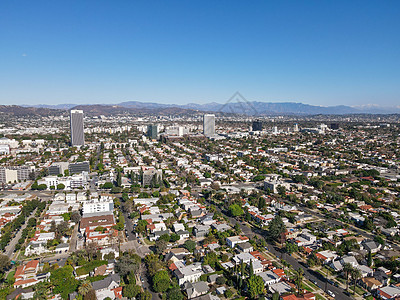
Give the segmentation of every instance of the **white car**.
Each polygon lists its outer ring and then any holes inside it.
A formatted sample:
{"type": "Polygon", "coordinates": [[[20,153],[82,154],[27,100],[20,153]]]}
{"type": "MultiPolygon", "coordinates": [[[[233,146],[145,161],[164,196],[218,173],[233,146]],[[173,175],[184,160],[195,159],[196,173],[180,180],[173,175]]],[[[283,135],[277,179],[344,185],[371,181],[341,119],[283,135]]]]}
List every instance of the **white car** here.
{"type": "Polygon", "coordinates": [[[327,289],[327,294],[332,297],[335,298],[335,295],[332,291],[328,290],[327,289]]]}

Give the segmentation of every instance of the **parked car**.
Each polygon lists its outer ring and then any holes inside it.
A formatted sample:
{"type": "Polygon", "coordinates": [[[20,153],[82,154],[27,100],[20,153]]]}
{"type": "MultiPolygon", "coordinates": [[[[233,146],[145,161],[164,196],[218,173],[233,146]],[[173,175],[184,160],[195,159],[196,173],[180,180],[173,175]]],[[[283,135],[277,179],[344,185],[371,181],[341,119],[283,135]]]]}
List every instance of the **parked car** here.
{"type": "Polygon", "coordinates": [[[332,291],[328,290],[327,289],[327,294],[332,297],[335,298],[335,295],[332,291]]]}
{"type": "Polygon", "coordinates": [[[327,282],[332,285],[333,285],[336,283],[332,280],[328,279],[327,282]]]}
{"type": "Polygon", "coordinates": [[[364,299],[365,298],[371,296],[371,293],[367,292],[363,294],[364,299]]]}
{"type": "Polygon", "coordinates": [[[318,282],[315,280],[311,279],[310,281],[315,285],[318,286],[318,282]]]}

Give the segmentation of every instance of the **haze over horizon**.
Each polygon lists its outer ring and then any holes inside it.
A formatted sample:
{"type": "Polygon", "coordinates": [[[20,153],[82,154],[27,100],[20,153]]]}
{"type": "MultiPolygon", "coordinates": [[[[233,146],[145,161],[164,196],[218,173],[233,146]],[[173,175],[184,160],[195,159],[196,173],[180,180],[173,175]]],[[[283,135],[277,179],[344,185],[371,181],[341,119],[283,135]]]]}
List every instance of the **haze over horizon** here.
{"type": "Polygon", "coordinates": [[[177,104],[218,102],[223,104],[235,91],[239,91],[250,101],[273,102],[300,102],[306,104],[325,106],[345,105],[352,106],[375,104],[386,106],[398,106],[400,102],[400,38],[398,34],[400,27],[400,5],[399,1],[371,2],[362,1],[308,2],[290,1],[271,3],[263,2],[221,1],[215,2],[191,1],[111,2],[105,1],[61,2],[47,1],[35,2],[25,1],[1,1],[0,6],[0,56],[0,104],[114,104],[127,101],[151,102],[177,104]]]}

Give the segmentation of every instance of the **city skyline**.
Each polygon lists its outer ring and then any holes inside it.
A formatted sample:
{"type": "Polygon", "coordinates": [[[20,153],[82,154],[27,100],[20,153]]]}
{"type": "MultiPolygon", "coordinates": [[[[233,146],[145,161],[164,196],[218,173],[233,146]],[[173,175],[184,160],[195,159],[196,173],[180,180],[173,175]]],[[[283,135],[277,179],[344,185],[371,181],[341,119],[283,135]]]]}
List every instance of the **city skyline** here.
{"type": "Polygon", "coordinates": [[[269,3],[258,1],[251,4],[235,1],[214,3],[206,2],[135,3],[123,1],[118,4],[93,1],[82,3],[35,3],[23,2],[4,2],[0,4],[3,47],[0,51],[3,59],[0,75],[1,104],[115,103],[132,100],[180,104],[193,102],[200,103],[216,102],[223,103],[234,91],[239,90],[250,100],[265,102],[298,102],[322,106],[343,104],[353,106],[372,104],[387,106],[398,105],[400,96],[398,81],[400,74],[398,51],[400,42],[398,36],[400,3],[393,1],[382,3],[356,1],[328,3],[313,1],[302,3],[291,1],[283,3],[269,3]]]}

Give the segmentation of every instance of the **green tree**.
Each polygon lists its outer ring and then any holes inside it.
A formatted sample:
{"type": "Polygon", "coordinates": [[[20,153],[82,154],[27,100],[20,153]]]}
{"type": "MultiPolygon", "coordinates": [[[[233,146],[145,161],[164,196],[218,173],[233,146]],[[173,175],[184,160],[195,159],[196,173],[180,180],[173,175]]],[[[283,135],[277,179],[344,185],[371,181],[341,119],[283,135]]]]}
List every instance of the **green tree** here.
{"type": "Polygon", "coordinates": [[[81,217],[80,213],[77,211],[73,211],[71,214],[71,221],[75,223],[78,223],[80,221],[81,217]]]}
{"type": "Polygon", "coordinates": [[[92,290],[89,290],[89,292],[85,294],[85,297],[84,295],[83,300],[97,300],[96,293],[94,289],[90,289],[92,290]]]}
{"type": "Polygon", "coordinates": [[[57,185],[57,190],[64,190],[65,189],[65,185],[61,183],[60,183],[58,184],[57,185]]]}
{"type": "Polygon", "coordinates": [[[212,251],[209,251],[205,256],[203,260],[203,264],[205,265],[209,265],[213,268],[215,268],[217,261],[218,263],[218,258],[216,253],[212,251]]]}
{"type": "Polygon", "coordinates": [[[353,294],[355,294],[357,282],[362,276],[361,271],[358,269],[357,268],[353,268],[353,270],[351,272],[351,276],[353,280],[354,286],[353,294]]]}
{"type": "Polygon", "coordinates": [[[277,292],[275,292],[272,296],[272,300],[280,300],[280,294],[277,292]]]}
{"type": "Polygon", "coordinates": [[[281,240],[282,234],[286,231],[286,227],[283,222],[281,217],[278,215],[276,215],[273,220],[269,223],[268,229],[268,233],[269,237],[275,241],[280,242],[281,240]]]}
{"type": "Polygon", "coordinates": [[[170,236],[170,242],[174,243],[175,242],[179,240],[180,238],[180,236],[178,234],[174,233],[173,232],[170,236]]]}
{"type": "Polygon", "coordinates": [[[192,252],[194,251],[196,247],[196,243],[195,242],[190,240],[186,240],[183,246],[189,251],[192,252]]]}
{"type": "Polygon", "coordinates": [[[104,189],[111,189],[113,186],[112,182],[105,182],[102,187],[104,189]]]}
{"type": "Polygon", "coordinates": [[[5,272],[11,265],[11,262],[8,256],[3,254],[0,254],[0,270],[1,272],[5,272]]]}
{"type": "Polygon", "coordinates": [[[121,173],[122,172],[118,171],[116,181],[116,185],[117,187],[121,187],[121,183],[122,179],[121,173]]]}
{"type": "Polygon", "coordinates": [[[37,190],[46,190],[47,189],[47,185],[45,184],[41,184],[37,186],[37,190]]]}
{"type": "Polygon", "coordinates": [[[220,285],[224,285],[226,282],[227,281],[225,277],[223,275],[221,276],[220,276],[216,278],[216,284],[220,285]]]}
{"type": "Polygon", "coordinates": [[[146,230],[148,223],[146,220],[139,220],[136,227],[136,231],[139,233],[144,233],[146,230]]]}
{"type": "Polygon", "coordinates": [[[252,260],[250,260],[249,270],[249,274],[250,276],[254,275],[254,270],[252,260]]]}
{"type": "Polygon", "coordinates": [[[152,299],[152,295],[151,295],[150,291],[146,290],[142,292],[141,292],[140,296],[140,300],[150,300],[152,299]]]}
{"type": "Polygon", "coordinates": [[[343,267],[343,271],[346,279],[346,290],[348,290],[348,286],[349,280],[350,275],[353,269],[352,265],[349,263],[345,263],[343,267]]]}
{"type": "Polygon", "coordinates": [[[125,255],[120,257],[118,261],[115,266],[116,267],[116,271],[118,272],[120,276],[125,277],[130,273],[136,274],[139,272],[141,264],[141,259],[137,254],[133,254],[135,255],[129,256],[125,255]]]}
{"type": "Polygon", "coordinates": [[[237,204],[233,204],[231,205],[230,205],[228,209],[231,216],[235,217],[243,215],[244,213],[243,209],[237,204]]]}
{"type": "Polygon", "coordinates": [[[302,291],[302,284],[304,277],[304,270],[301,268],[297,269],[299,270],[295,270],[294,275],[295,275],[294,277],[298,292],[298,294],[299,296],[302,291]]]}
{"type": "MultiPolygon", "coordinates": [[[[46,300],[48,299],[48,295],[51,289],[51,283],[47,281],[43,281],[45,282],[40,282],[34,286],[35,291],[34,294],[33,299],[38,300],[46,300]]],[[[1,295],[0,297],[1,299],[1,295]]]]}
{"type": "Polygon", "coordinates": [[[68,299],[68,295],[76,290],[78,286],[78,280],[76,280],[74,275],[73,272],[74,270],[72,266],[68,265],[65,266],[57,269],[53,271],[52,272],[50,276],[50,281],[54,287],[53,292],[57,294],[59,293],[63,299],[68,299]]]}
{"type": "Polygon", "coordinates": [[[251,275],[248,281],[248,290],[251,298],[256,299],[263,293],[264,289],[264,283],[263,279],[259,276],[255,275],[251,275]]]}
{"type": "Polygon", "coordinates": [[[161,254],[163,251],[167,249],[167,243],[166,241],[162,239],[158,239],[155,243],[155,251],[157,254],[161,254]]]}
{"type": "Polygon", "coordinates": [[[184,297],[181,291],[178,287],[176,287],[169,290],[168,289],[167,298],[169,300],[183,300],[184,298],[184,297]]]}
{"type": "Polygon", "coordinates": [[[167,291],[169,287],[170,281],[169,275],[167,271],[163,270],[158,272],[153,276],[152,280],[153,286],[154,291],[163,293],[167,291]]]}
{"type": "Polygon", "coordinates": [[[368,252],[367,263],[368,267],[371,267],[373,263],[372,255],[371,251],[368,252]]]}
{"type": "Polygon", "coordinates": [[[286,195],[286,188],[283,186],[278,186],[277,188],[278,194],[279,192],[280,197],[284,198],[286,195]]]}
{"type": "Polygon", "coordinates": [[[169,242],[170,238],[170,235],[168,234],[165,234],[161,235],[159,239],[162,240],[166,241],[164,242],[169,242]]]}
{"type": "Polygon", "coordinates": [[[85,296],[92,288],[91,282],[88,280],[84,280],[81,284],[78,289],[78,293],[83,296],[85,296]]]}
{"type": "Polygon", "coordinates": [[[286,246],[286,252],[290,254],[294,253],[299,251],[299,249],[297,245],[293,243],[288,243],[287,241],[286,246]]]}
{"type": "Polygon", "coordinates": [[[138,295],[140,294],[141,290],[140,286],[139,286],[135,284],[129,284],[125,286],[124,285],[123,292],[123,296],[129,298],[134,298],[138,295]]]}
{"type": "Polygon", "coordinates": [[[258,208],[261,210],[265,207],[266,203],[265,199],[264,197],[260,197],[258,203],[258,208]]]}

